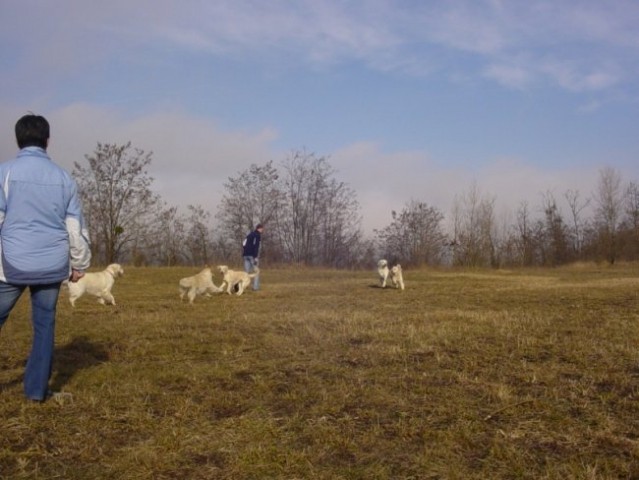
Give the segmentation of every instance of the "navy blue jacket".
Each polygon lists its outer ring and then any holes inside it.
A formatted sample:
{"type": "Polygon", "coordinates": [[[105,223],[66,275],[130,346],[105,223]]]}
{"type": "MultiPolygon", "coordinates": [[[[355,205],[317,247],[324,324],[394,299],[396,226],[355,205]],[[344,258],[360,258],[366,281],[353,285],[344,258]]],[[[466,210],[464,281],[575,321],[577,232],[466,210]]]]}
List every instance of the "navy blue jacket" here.
{"type": "Polygon", "coordinates": [[[243,256],[248,256],[256,258],[258,257],[261,239],[261,235],[259,231],[255,230],[248,234],[243,243],[243,256]]]}

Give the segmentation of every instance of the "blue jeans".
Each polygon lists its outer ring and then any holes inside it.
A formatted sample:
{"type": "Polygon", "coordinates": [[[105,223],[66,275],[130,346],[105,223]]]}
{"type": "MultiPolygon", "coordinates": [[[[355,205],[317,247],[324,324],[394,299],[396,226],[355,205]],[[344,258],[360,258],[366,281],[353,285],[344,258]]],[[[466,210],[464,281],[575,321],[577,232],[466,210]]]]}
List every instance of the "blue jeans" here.
{"type": "MultiPolygon", "coordinates": [[[[252,273],[257,266],[257,258],[250,256],[244,256],[244,268],[247,273],[252,273]]],[[[259,290],[259,274],[253,278],[253,290],[259,290]]]]}
{"type": "MultiPolygon", "coordinates": [[[[33,337],[32,347],[27,363],[24,376],[24,393],[30,400],[45,400],[52,371],[54,347],[56,307],[61,283],[52,284],[29,286],[31,298],[33,337]]],[[[0,330],[22,293],[26,289],[26,285],[12,285],[0,281],[0,330]]]]}

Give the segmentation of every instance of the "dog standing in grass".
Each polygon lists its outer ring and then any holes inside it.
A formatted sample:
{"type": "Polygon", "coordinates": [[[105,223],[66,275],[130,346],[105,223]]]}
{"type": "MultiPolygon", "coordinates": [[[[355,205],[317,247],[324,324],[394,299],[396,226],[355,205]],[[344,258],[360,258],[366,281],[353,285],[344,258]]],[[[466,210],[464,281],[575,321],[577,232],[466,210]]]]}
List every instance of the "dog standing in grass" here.
{"type": "Polygon", "coordinates": [[[389,269],[387,260],[383,259],[380,259],[377,264],[380,283],[381,288],[385,288],[389,275],[389,269]]]}
{"type": "Polygon", "coordinates": [[[230,270],[227,265],[218,265],[218,270],[223,276],[223,287],[226,283],[227,293],[231,294],[237,289],[237,296],[242,295],[243,291],[250,285],[252,279],[259,275],[259,268],[255,266],[252,273],[247,273],[243,271],[230,270]]]}
{"type": "Polygon", "coordinates": [[[213,293],[219,293],[223,291],[223,288],[215,285],[212,279],[213,274],[210,267],[206,267],[196,275],[183,278],[179,281],[180,299],[182,301],[186,295],[191,305],[197,295],[205,295],[209,296],[213,293]]]}
{"type": "Polygon", "coordinates": [[[120,264],[115,263],[109,265],[103,271],[97,272],[88,272],[76,282],[67,282],[69,293],[69,300],[72,306],[75,307],[75,301],[81,297],[85,293],[98,297],[98,302],[103,305],[107,304],[116,305],[115,300],[111,292],[113,286],[117,277],[124,275],[124,270],[120,264]]]}
{"type": "Polygon", "coordinates": [[[403,290],[405,289],[404,283],[401,264],[397,264],[391,268],[389,273],[389,277],[394,287],[403,290]]]}

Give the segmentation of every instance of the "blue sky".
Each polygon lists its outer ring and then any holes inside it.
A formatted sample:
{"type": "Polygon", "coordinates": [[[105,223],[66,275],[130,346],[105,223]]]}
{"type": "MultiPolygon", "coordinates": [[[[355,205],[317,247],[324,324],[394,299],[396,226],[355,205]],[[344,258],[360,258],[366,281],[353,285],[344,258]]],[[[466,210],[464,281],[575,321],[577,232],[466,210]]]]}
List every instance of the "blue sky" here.
{"type": "Polygon", "coordinates": [[[559,200],[568,188],[588,196],[595,191],[599,170],[607,165],[618,170],[625,181],[639,181],[639,133],[639,2],[610,0],[558,1],[408,1],[395,0],[343,1],[149,0],[100,2],[89,0],[0,0],[0,159],[15,155],[13,126],[18,117],[29,110],[45,115],[52,124],[51,156],[68,169],[93,151],[98,143],[125,143],[153,152],[154,189],[173,205],[201,204],[215,213],[225,180],[252,164],[283,161],[292,150],[303,149],[329,158],[338,178],[350,184],[358,194],[366,231],[389,223],[391,213],[413,198],[435,206],[448,216],[454,198],[476,184],[483,194],[494,197],[505,216],[522,201],[538,205],[541,193],[552,191],[559,200]]]}

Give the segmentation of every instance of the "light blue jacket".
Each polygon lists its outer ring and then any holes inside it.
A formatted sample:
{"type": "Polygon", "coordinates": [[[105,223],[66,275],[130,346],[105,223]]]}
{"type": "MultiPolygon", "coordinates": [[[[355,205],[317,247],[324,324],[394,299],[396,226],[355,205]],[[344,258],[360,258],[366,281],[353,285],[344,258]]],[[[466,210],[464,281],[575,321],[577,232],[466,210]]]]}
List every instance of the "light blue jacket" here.
{"type": "Polygon", "coordinates": [[[0,164],[0,280],[12,284],[26,285],[55,283],[69,278],[70,269],[84,270],[89,267],[91,256],[87,231],[85,227],[76,183],[66,171],[52,162],[45,150],[37,147],[27,147],[19,151],[16,158],[0,164]]]}

